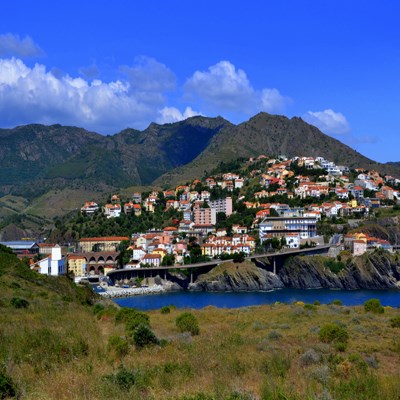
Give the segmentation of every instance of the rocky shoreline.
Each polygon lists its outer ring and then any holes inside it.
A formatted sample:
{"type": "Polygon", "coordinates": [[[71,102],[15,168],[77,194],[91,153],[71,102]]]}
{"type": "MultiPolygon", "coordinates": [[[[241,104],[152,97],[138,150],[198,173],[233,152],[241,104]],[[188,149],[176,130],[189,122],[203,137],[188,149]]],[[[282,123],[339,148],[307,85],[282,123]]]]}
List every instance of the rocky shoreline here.
{"type": "Polygon", "coordinates": [[[111,298],[124,297],[182,290],[197,291],[222,292],[269,291],[287,288],[300,289],[323,289],[356,290],[360,289],[377,290],[395,289],[400,290],[400,254],[375,253],[345,260],[345,268],[339,272],[335,273],[326,266],[328,258],[320,256],[304,256],[291,258],[274,273],[267,259],[254,263],[247,261],[240,263],[227,263],[216,267],[207,273],[196,276],[192,284],[185,275],[178,273],[171,274],[172,281],[157,277],[155,284],[144,288],[116,289],[109,289],[104,293],[99,293],[102,297],[111,298]]]}
{"type": "Polygon", "coordinates": [[[188,290],[199,291],[257,291],[262,290],[267,291],[285,288],[308,289],[316,289],[320,288],[349,290],[366,289],[374,290],[395,289],[400,289],[400,256],[396,254],[382,253],[376,253],[354,258],[348,258],[345,262],[345,268],[339,272],[335,273],[326,266],[327,257],[313,256],[294,257],[290,259],[273,274],[267,260],[256,264],[249,262],[238,264],[231,263],[222,265],[205,274],[197,276],[194,283],[187,286],[188,290]]]}

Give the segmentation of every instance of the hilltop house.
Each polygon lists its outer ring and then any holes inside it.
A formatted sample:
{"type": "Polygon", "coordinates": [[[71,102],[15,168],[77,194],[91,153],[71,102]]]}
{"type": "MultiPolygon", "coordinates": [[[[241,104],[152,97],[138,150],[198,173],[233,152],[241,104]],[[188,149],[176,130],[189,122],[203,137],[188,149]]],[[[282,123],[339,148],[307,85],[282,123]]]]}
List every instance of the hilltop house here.
{"type": "Polygon", "coordinates": [[[81,208],[81,212],[82,214],[86,214],[88,215],[93,214],[100,209],[97,203],[90,201],[89,202],[85,202],[84,206],[81,208]]]}

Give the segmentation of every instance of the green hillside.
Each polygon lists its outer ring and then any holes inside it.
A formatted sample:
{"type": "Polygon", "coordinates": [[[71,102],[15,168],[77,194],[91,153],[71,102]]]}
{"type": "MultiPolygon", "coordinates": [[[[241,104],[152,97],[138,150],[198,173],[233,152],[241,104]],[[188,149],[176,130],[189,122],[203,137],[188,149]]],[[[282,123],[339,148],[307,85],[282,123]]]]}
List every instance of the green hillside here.
{"type": "Polygon", "coordinates": [[[400,392],[399,359],[400,350],[399,333],[400,319],[399,310],[379,307],[379,313],[365,311],[364,307],[345,307],[338,305],[278,304],[232,310],[209,307],[199,310],[190,310],[189,316],[172,306],[146,313],[123,309],[119,310],[108,303],[99,303],[87,289],[77,287],[67,278],[43,276],[31,270],[5,248],[0,245],[0,399],[64,399],[219,400],[302,400],[306,399],[375,400],[394,400],[400,392]]]}

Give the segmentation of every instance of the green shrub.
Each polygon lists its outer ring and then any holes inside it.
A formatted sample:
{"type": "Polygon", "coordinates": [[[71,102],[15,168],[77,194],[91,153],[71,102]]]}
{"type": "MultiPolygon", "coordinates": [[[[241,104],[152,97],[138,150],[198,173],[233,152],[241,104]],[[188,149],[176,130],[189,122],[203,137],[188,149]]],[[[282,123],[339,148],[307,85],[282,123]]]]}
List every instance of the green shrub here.
{"type": "Polygon", "coordinates": [[[171,310],[169,306],[166,306],[162,307],[160,311],[162,315],[163,314],[169,314],[171,310]]]}
{"type": "Polygon", "coordinates": [[[29,302],[26,300],[22,298],[17,297],[13,297],[10,302],[13,307],[18,308],[26,308],[29,306],[29,302]]]}
{"type": "Polygon", "coordinates": [[[135,345],[138,349],[141,349],[148,346],[159,344],[159,340],[153,332],[148,325],[139,325],[135,330],[133,334],[133,341],[135,345]]]}
{"type": "Polygon", "coordinates": [[[149,326],[150,324],[150,320],[148,315],[142,312],[137,311],[136,313],[131,315],[127,321],[126,324],[126,330],[129,336],[132,335],[135,330],[141,325],[149,326]]]}
{"type": "Polygon", "coordinates": [[[335,350],[341,352],[345,352],[347,347],[347,343],[346,342],[342,342],[338,341],[340,342],[335,342],[334,345],[335,350]]]}
{"type": "Polygon", "coordinates": [[[127,340],[124,339],[117,335],[113,335],[108,338],[108,350],[110,351],[114,351],[115,353],[118,357],[122,357],[128,354],[129,350],[129,346],[127,340]]]}
{"type": "Polygon", "coordinates": [[[97,312],[96,317],[97,315],[97,319],[113,319],[117,313],[117,309],[115,306],[111,305],[97,312]]]}
{"type": "Polygon", "coordinates": [[[9,398],[14,397],[17,395],[17,390],[15,385],[11,378],[4,372],[0,370],[0,399],[5,399],[9,398]]]}
{"type": "Polygon", "coordinates": [[[121,308],[116,312],[115,319],[116,323],[125,323],[134,315],[138,312],[138,310],[134,308],[121,308]]]}
{"type": "Polygon", "coordinates": [[[395,317],[391,319],[390,318],[390,323],[392,328],[400,328],[400,316],[396,316],[398,317],[395,317]]]}
{"type": "Polygon", "coordinates": [[[93,306],[93,314],[97,315],[97,314],[105,309],[104,305],[98,303],[93,306]]]}
{"type": "Polygon", "coordinates": [[[384,308],[381,304],[379,299],[373,298],[371,298],[364,303],[364,308],[365,312],[370,312],[378,314],[380,314],[384,313],[384,308]]]}
{"type": "Polygon", "coordinates": [[[337,274],[341,271],[345,269],[346,267],[345,263],[341,261],[336,261],[332,259],[331,259],[324,261],[324,266],[329,269],[334,273],[337,274]]]}
{"type": "Polygon", "coordinates": [[[140,378],[140,374],[138,370],[130,370],[123,366],[121,366],[116,373],[110,375],[106,375],[105,378],[107,380],[119,387],[120,389],[128,391],[131,387],[137,384],[140,378]]]}
{"type": "Polygon", "coordinates": [[[321,305],[320,301],[316,300],[315,300],[313,304],[316,306],[317,306],[321,305]]]}
{"type": "Polygon", "coordinates": [[[342,306],[343,304],[341,300],[337,299],[333,300],[332,303],[333,305],[342,306]]]}
{"type": "Polygon", "coordinates": [[[181,314],[176,318],[176,325],[179,331],[183,333],[184,332],[189,332],[193,335],[198,335],[199,333],[199,326],[197,318],[191,313],[187,312],[185,312],[181,314]]]}
{"type": "Polygon", "coordinates": [[[348,334],[347,329],[337,324],[329,323],[322,326],[319,332],[319,338],[322,342],[329,343],[347,343],[348,339],[348,334]]]}
{"type": "Polygon", "coordinates": [[[316,311],[317,308],[316,305],[312,304],[305,304],[304,307],[305,310],[312,311],[316,311]]]}

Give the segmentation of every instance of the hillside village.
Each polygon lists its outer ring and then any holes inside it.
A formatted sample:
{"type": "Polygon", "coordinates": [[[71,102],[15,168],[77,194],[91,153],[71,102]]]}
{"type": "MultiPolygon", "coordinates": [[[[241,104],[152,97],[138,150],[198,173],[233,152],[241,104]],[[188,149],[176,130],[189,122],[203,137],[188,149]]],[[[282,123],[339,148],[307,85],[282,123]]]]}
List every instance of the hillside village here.
{"type": "MultiPolygon", "coordinates": [[[[32,267],[44,273],[56,275],[65,273],[67,269],[75,275],[106,273],[117,268],[135,268],[194,263],[216,258],[224,259],[287,249],[299,249],[321,245],[330,241],[334,232],[328,228],[335,224],[343,226],[350,221],[358,221],[377,213],[381,208],[396,207],[400,197],[400,179],[361,169],[350,169],[319,157],[270,157],[262,155],[254,158],[223,164],[201,179],[196,179],[184,185],[143,193],[136,192],[126,199],[114,193],[104,205],[89,200],[83,205],[74,224],[76,231],[71,228],[74,239],[63,257],[55,244],[32,243],[28,250],[19,242],[9,244],[21,256],[32,256],[32,267]],[[114,223],[112,232],[108,229],[110,223],[114,223]]],[[[376,238],[359,232],[345,233],[338,237],[337,247],[357,256],[376,248],[392,251],[392,244],[381,238],[376,238]]]]}

